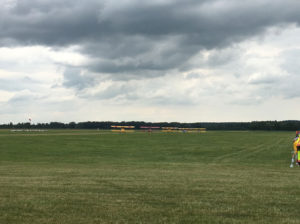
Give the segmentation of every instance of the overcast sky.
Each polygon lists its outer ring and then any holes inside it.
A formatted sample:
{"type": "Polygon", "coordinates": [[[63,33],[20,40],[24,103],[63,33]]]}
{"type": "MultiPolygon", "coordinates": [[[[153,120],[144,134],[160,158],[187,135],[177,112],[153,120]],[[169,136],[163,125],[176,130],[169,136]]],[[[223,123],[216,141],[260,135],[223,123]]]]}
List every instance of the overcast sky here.
{"type": "Polygon", "coordinates": [[[77,121],[169,121],[192,122],[225,121],[280,120],[300,119],[300,0],[153,0],[149,1],[125,0],[0,0],[0,123],[17,122],[27,122],[30,117],[33,123],[55,121],[66,122],[77,121]]]}

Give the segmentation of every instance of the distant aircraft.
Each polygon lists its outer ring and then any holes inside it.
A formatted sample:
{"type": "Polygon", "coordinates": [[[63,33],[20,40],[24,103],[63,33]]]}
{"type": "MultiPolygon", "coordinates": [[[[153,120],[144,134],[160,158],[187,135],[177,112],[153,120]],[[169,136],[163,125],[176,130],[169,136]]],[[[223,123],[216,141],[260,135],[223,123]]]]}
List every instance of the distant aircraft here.
{"type": "Polygon", "coordinates": [[[161,131],[166,132],[176,132],[180,129],[177,127],[162,127],[163,130],[161,131]]]}
{"type": "Polygon", "coordinates": [[[112,129],[112,131],[117,132],[133,132],[133,130],[125,130],[128,129],[133,129],[136,127],[134,126],[122,126],[112,125],[111,128],[116,128],[116,129],[112,129]],[[119,130],[115,130],[117,129],[121,129],[119,130]]]}
{"type": "Polygon", "coordinates": [[[153,127],[149,126],[151,127],[146,126],[142,126],[139,128],[144,129],[148,129],[148,132],[152,132],[152,129],[160,129],[160,127],[153,127]]]}
{"type": "Polygon", "coordinates": [[[182,130],[183,133],[190,132],[198,132],[202,133],[206,132],[206,128],[180,128],[178,129],[182,130]]]}

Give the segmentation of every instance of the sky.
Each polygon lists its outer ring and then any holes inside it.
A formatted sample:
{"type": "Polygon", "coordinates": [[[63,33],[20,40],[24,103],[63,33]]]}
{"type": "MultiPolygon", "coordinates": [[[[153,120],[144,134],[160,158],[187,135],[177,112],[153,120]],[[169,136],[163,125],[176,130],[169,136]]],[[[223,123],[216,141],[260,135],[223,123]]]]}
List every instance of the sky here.
{"type": "Polygon", "coordinates": [[[0,123],[16,122],[27,122],[30,117],[33,123],[57,121],[62,122],[100,121],[199,122],[241,122],[259,120],[300,120],[300,0],[155,0],[149,1],[125,0],[0,0],[0,123]]]}

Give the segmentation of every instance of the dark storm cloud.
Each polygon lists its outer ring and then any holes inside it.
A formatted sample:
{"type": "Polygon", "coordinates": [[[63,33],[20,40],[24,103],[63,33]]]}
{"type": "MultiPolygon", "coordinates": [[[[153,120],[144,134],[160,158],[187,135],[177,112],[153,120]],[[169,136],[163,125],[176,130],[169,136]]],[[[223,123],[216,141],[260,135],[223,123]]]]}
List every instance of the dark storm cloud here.
{"type": "MultiPolygon", "coordinates": [[[[79,46],[80,52],[87,55],[92,61],[83,69],[96,73],[115,74],[116,77],[127,76],[156,76],[163,75],[170,70],[179,69],[188,70],[187,62],[198,52],[205,49],[223,48],[265,32],[267,28],[291,23],[300,24],[300,2],[295,0],[280,1],[276,0],[256,0],[241,1],[237,0],[183,1],[122,1],[102,1],[90,0],[86,1],[72,0],[67,1],[51,0],[17,0],[13,6],[0,8],[0,45],[42,45],[52,47],[64,47],[74,45],[79,46]]],[[[69,87],[85,80],[75,72],[73,76],[68,70],[65,74],[65,85],[69,87]]],[[[87,84],[82,84],[81,88],[90,83],[89,79],[87,84]]],[[[216,56],[215,59],[224,60],[216,56]]]]}
{"type": "Polygon", "coordinates": [[[80,3],[80,1],[60,1],[20,0],[16,2],[14,7],[7,9],[1,9],[1,32],[0,36],[2,40],[11,40],[12,44],[30,45],[63,46],[77,44],[84,40],[88,40],[89,37],[97,36],[97,21],[95,18],[99,9],[98,4],[97,6],[91,1],[87,4],[80,3]]]}
{"type": "MultiPolygon", "coordinates": [[[[18,0],[13,8],[7,9],[1,9],[1,39],[13,39],[20,43],[49,45],[54,46],[77,44],[100,43],[106,40],[108,45],[122,46],[122,42],[110,42],[107,38],[124,37],[142,36],[150,39],[173,35],[182,36],[181,44],[191,44],[200,47],[210,48],[227,44],[237,39],[241,39],[254,35],[265,28],[279,23],[292,22],[298,23],[300,19],[299,11],[300,7],[300,2],[289,0],[284,2],[276,0],[248,1],[177,1],[155,1],[151,3],[136,1],[76,1],[18,0]]],[[[96,52],[89,52],[96,55],[96,52]]],[[[129,49],[124,49],[126,53],[129,49]]]]}

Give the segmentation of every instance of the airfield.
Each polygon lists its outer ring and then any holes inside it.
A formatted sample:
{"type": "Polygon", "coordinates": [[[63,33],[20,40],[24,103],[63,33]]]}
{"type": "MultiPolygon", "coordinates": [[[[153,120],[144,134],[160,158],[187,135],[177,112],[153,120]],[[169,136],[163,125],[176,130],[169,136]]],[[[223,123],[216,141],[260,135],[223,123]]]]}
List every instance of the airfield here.
{"type": "Polygon", "coordinates": [[[63,224],[126,223],[268,223],[288,224],[299,223],[298,209],[300,202],[300,167],[289,168],[294,132],[285,132],[209,131],[202,133],[162,132],[158,131],[148,132],[140,131],[121,133],[99,130],[51,130],[39,132],[13,132],[9,130],[0,130],[0,223],[11,224],[45,224],[59,223],[63,224]]]}

